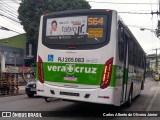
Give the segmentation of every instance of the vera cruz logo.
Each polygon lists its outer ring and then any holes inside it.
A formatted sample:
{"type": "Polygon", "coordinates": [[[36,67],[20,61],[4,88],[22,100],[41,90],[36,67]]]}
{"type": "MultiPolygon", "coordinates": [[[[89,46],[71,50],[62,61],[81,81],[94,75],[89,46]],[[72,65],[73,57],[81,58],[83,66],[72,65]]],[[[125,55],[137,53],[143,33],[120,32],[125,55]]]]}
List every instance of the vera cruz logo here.
{"type": "Polygon", "coordinates": [[[66,73],[69,74],[74,74],[75,70],[75,64],[66,64],[66,70],[67,68],[66,73]]]}
{"type": "Polygon", "coordinates": [[[81,73],[92,74],[96,74],[97,72],[97,68],[95,67],[84,67],[86,66],[82,67],[77,66],[74,64],[67,64],[64,66],[60,66],[56,65],[58,66],[54,65],[49,65],[47,66],[48,70],[48,71],[61,72],[66,72],[66,74],[73,75],[71,74],[77,73],[81,73]]]}

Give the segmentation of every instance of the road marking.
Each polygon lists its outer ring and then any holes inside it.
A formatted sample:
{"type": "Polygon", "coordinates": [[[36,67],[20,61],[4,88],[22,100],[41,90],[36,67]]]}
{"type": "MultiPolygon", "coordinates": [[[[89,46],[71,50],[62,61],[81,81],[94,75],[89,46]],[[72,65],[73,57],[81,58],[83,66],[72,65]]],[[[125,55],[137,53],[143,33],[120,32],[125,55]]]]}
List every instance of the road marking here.
{"type": "Polygon", "coordinates": [[[146,111],[150,111],[154,101],[156,98],[158,92],[156,91],[158,90],[156,90],[153,96],[153,97],[150,102],[146,110],[146,111]]]}
{"type": "MultiPolygon", "coordinates": [[[[147,105],[147,109],[144,111],[150,111],[153,104],[155,100],[158,93],[158,90],[155,90],[155,92],[148,106],[147,105]]],[[[148,118],[146,117],[144,117],[140,120],[148,120],[148,118]]]]}

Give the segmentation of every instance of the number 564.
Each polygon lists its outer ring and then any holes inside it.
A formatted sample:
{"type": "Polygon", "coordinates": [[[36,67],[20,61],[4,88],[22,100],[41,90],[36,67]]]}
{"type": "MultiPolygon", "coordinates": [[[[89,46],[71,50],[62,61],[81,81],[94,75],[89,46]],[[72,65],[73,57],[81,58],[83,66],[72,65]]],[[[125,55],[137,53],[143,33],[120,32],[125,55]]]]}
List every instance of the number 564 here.
{"type": "Polygon", "coordinates": [[[99,18],[96,17],[92,18],[88,18],[88,25],[99,25],[97,24],[103,25],[103,17],[99,18]]]}

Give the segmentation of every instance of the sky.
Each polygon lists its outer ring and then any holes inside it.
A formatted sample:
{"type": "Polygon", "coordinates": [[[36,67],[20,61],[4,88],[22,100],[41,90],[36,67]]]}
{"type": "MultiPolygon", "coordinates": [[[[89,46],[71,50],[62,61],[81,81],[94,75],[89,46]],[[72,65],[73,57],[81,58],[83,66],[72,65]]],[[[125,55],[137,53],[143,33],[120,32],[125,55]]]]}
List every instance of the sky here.
{"type": "MultiPolygon", "coordinates": [[[[159,0],[85,0],[90,2],[88,3],[91,5],[92,9],[111,9],[116,10],[118,11],[120,16],[132,32],[137,39],[140,44],[147,54],[154,54],[155,52],[156,51],[152,49],[159,48],[160,48],[160,39],[155,36],[154,30],[157,29],[157,23],[160,17],[156,14],[150,15],[152,14],[139,14],[142,13],[148,13],[155,12],[159,11],[159,4],[158,6],[159,0]],[[148,28],[143,31],[140,30],[140,28],[148,28]],[[138,4],[133,4],[133,3],[137,3],[138,4]]],[[[23,26],[6,18],[6,17],[0,15],[0,26],[4,26],[16,32],[0,30],[0,39],[7,38],[16,35],[24,33],[23,26]]],[[[19,4],[18,4],[20,0],[0,0],[0,14],[3,14],[8,15],[6,11],[6,13],[3,12],[1,8],[3,8],[5,6],[9,7],[9,10],[13,10],[11,11],[15,13],[14,16],[18,15],[17,10],[19,6],[19,4]],[[15,1],[17,2],[12,2],[15,1]]],[[[160,50],[157,52],[160,53],[160,50]]],[[[17,20],[19,19],[14,18],[17,20]]]]}
{"type": "Polygon", "coordinates": [[[6,17],[2,16],[3,15],[8,16],[13,18],[17,21],[19,21],[17,17],[18,16],[18,12],[17,11],[19,6],[20,0],[0,0],[0,26],[2,26],[10,29],[14,31],[9,31],[1,30],[0,28],[0,39],[11,37],[19,34],[25,33],[24,29],[23,31],[23,26],[18,23],[11,20],[6,17]]]}

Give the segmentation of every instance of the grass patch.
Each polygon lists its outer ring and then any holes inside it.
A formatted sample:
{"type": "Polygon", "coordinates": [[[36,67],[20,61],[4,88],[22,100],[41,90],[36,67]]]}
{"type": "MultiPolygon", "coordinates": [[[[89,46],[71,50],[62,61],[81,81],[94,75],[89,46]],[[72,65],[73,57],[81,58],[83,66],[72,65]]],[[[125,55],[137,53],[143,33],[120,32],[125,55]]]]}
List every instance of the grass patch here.
{"type": "Polygon", "coordinates": [[[18,35],[13,37],[2,39],[0,41],[0,45],[10,46],[13,47],[25,49],[26,43],[26,34],[20,34],[22,35],[18,35]]]}

